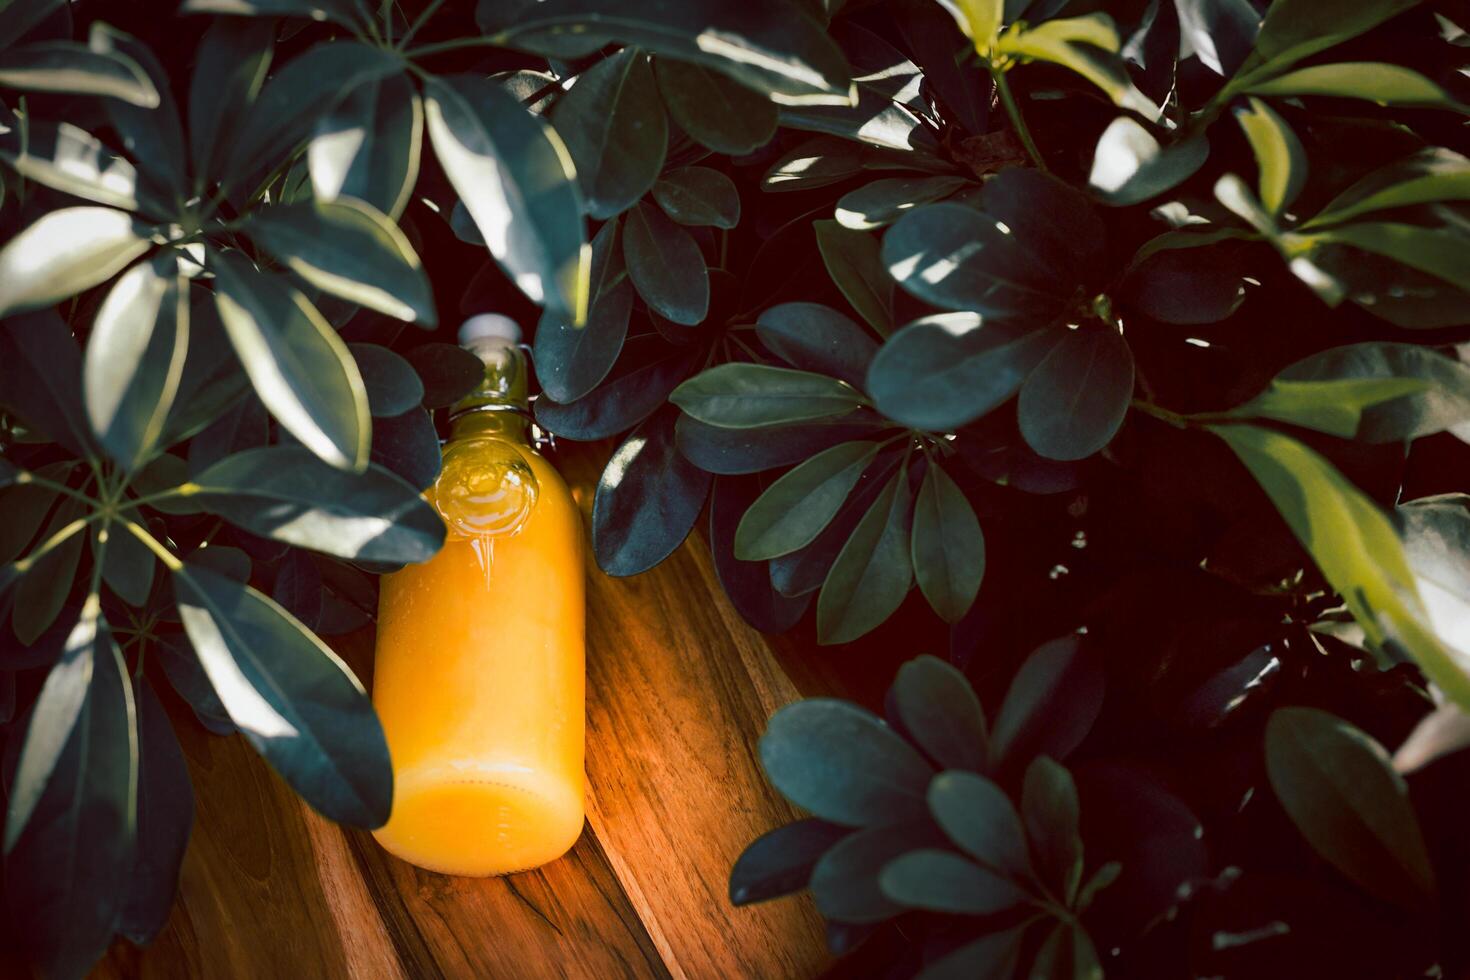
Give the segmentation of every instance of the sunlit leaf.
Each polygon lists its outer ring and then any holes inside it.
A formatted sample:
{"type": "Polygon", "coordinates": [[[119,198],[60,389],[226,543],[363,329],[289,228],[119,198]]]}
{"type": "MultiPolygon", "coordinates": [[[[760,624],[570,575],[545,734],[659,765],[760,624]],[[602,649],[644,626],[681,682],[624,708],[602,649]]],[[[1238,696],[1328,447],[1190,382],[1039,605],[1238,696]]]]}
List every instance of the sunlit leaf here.
{"type": "Polygon", "coordinates": [[[36,91],[108,96],[145,108],[157,108],[160,103],[159,93],[146,72],[130,56],[118,51],[96,51],[76,42],[60,40],[35,42],[0,51],[0,86],[36,91]]]}
{"type": "Polygon", "coordinates": [[[10,239],[0,251],[0,316],[55,303],[112,278],[151,246],[145,229],[124,211],[99,207],[73,207],[51,211],[10,239]]]}

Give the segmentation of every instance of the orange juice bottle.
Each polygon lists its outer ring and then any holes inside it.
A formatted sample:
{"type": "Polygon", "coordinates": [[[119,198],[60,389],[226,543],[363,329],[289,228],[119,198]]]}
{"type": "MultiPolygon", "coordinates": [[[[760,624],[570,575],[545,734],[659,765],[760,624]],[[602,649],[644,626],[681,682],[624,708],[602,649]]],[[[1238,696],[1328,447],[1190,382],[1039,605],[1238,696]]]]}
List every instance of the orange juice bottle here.
{"type": "Polygon", "coordinates": [[[515,322],[492,314],[474,317],[461,328],[460,341],[486,365],[483,384],[453,407],[441,474],[428,495],[448,526],[448,541],[432,560],[386,575],[381,584],[373,700],[387,736],[396,783],[391,818],[374,836],[388,851],[420,867],[448,874],[486,876],[528,869],[556,859],[574,844],[583,826],[585,677],[584,647],[585,589],[581,517],[561,476],[528,442],[527,367],[515,322]]]}

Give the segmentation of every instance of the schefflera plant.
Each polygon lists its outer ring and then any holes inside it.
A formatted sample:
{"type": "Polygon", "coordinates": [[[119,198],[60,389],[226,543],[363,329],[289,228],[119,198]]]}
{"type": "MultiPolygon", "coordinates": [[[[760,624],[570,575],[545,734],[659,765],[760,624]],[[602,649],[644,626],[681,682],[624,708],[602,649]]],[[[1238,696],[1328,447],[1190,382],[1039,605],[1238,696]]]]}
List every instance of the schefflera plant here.
{"type": "Polygon", "coordinates": [[[809,888],[827,924],[832,951],[845,953],[866,939],[879,924],[899,916],[925,953],[920,977],[933,978],[1038,976],[1100,978],[1103,969],[1086,921],[1087,911],[1126,868],[1087,856],[1081,836],[1078,794],[1072,775],[1060,762],[1082,743],[1103,707],[1103,672],[1078,635],[1045,643],[1022,663],[991,725],[965,675],[937,657],[922,656],[903,665],[887,695],[883,719],[848,701],[816,697],[791,704],[774,714],[759,746],[766,775],[783,795],[813,816],[773,830],[748,846],[731,871],[731,901],[746,905],[809,888]]]}

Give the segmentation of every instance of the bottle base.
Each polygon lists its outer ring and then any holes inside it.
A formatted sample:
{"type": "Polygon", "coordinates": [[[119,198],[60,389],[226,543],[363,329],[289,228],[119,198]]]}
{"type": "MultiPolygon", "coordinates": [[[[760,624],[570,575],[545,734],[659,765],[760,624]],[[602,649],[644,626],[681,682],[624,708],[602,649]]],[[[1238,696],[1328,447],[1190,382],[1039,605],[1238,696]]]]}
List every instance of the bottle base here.
{"type": "Polygon", "coordinates": [[[380,844],[393,855],[429,871],[458,876],[484,877],[509,874],[538,867],[566,854],[580,836],[584,819],[581,792],[518,773],[497,773],[485,776],[434,778],[403,782],[397,787],[390,822],[373,833],[380,844]]]}

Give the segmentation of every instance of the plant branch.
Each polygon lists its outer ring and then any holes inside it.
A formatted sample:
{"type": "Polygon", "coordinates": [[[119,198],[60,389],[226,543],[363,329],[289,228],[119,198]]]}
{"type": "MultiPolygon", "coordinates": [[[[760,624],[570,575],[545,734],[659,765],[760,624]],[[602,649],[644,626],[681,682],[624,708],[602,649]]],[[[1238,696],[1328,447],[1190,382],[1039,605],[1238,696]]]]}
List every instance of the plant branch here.
{"type": "Polygon", "coordinates": [[[96,499],[64,484],[38,475],[30,471],[20,471],[14,479],[14,485],[35,485],[72,498],[92,506],[96,506],[96,499]]]}
{"type": "Polygon", "coordinates": [[[182,569],[183,565],[182,561],[160,542],[146,529],[131,519],[125,518],[119,518],[120,522],[140,541],[154,553],[170,572],[176,572],[182,569]]]}
{"type": "Polygon", "coordinates": [[[420,47],[403,51],[404,56],[411,59],[420,58],[450,51],[476,47],[499,46],[494,39],[485,37],[475,37],[473,38],[463,38],[420,46],[420,47]]]}
{"type": "Polygon", "coordinates": [[[403,51],[419,30],[439,8],[445,0],[433,0],[409,26],[396,46],[398,50],[403,51]]]}
{"type": "Polygon", "coordinates": [[[992,65],[990,69],[996,90],[1017,135],[1038,169],[1047,174],[1049,170],[1035,143],[1006,77],[1005,70],[992,65]]]}

